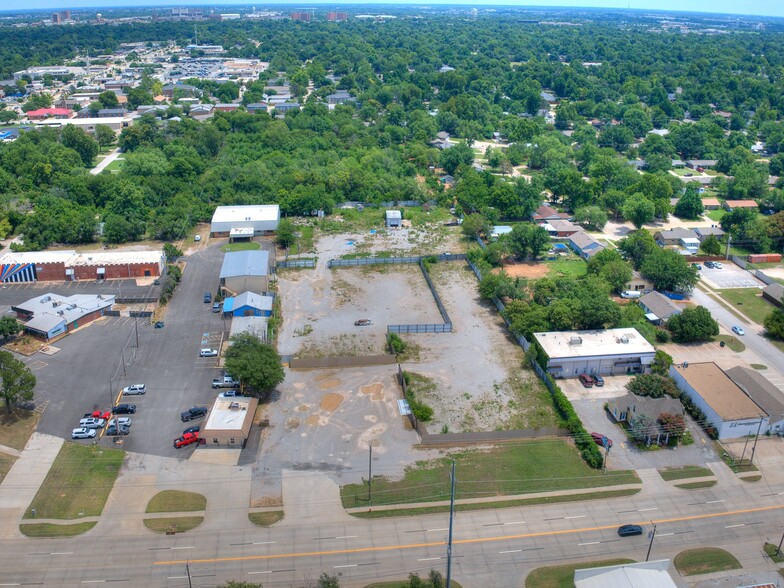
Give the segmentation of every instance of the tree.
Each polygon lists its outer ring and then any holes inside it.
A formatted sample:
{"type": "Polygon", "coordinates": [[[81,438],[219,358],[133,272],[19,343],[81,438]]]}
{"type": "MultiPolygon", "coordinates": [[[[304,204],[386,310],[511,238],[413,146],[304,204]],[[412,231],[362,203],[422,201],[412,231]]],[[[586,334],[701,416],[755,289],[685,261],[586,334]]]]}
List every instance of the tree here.
{"type": "Polygon", "coordinates": [[[169,262],[172,262],[183,255],[183,251],[171,243],[165,243],[163,247],[163,251],[168,263],[169,262]]]}
{"type": "Polygon", "coordinates": [[[9,316],[3,316],[0,320],[0,336],[5,340],[18,334],[23,330],[23,326],[19,323],[15,317],[9,316]]]}
{"type": "Polygon", "coordinates": [[[602,230],[608,221],[607,213],[598,206],[586,206],[576,210],[574,216],[576,222],[594,228],[598,230],[602,230]]]}
{"type": "Polygon", "coordinates": [[[640,272],[654,283],[655,289],[659,290],[683,292],[691,291],[698,281],[697,270],[688,263],[684,256],[673,250],[658,248],[645,257],[640,267],[640,272]]]}
{"type": "Polygon", "coordinates": [[[631,436],[638,441],[650,444],[652,437],[658,433],[658,427],[656,421],[651,417],[646,414],[642,413],[637,415],[632,424],[630,430],[631,436]]]}
{"type": "Polygon", "coordinates": [[[540,225],[526,224],[515,225],[508,238],[510,248],[513,254],[519,258],[523,259],[529,254],[535,259],[540,253],[550,245],[550,237],[546,230],[540,225]]]}
{"type": "Polygon", "coordinates": [[[11,352],[5,351],[0,351],[0,389],[6,408],[8,414],[12,415],[12,405],[17,402],[22,401],[29,401],[33,399],[36,382],[36,378],[26,366],[23,362],[16,359],[11,352]]]}
{"type": "Polygon", "coordinates": [[[704,211],[704,207],[701,198],[695,189],[691,186],[687,186],[685,193],[681,197],[678,201],[675,207],[674,214],[680,218],[689,219],[698,219],[704,211]]]}
{"type": "Polygon", "coordinates": [[[296,240],[296,235],[292,221],[289,219],[285,218],[280,220],[276,233],[276,242],[281,248],[288,249],[296,240]]]}
{"type": "Polygon", "coordinates": [[[82,129],[74,125],[66,125],[61,134],[61,141],[63,145],[76,151],[82,160],[85,166],[90,166],[99,150],[98,143],[93,139],[82,129]]]}
{"type": "Polygon", "coordinates": [[[225,370],[240,380],[244,389],[249,388],[258,393],[262,394],[272,389],[284,380],[285,374],[281,364],[280,356],[272,346],[265,344],[255,335],[244,333],[231,338],[232,344],[226,353],[225,370]]]}
{"type": "Polygon", "coordinates": [[[663,430],[676,439],[680,438],[684,433],[686,429],[686,424],[683,415],[667,413],[661,413],[658,418],[659,423],[663,430]]]}
{"type": "Polygon", "coordinates": [[[705,239],[700,245],[700,250],[704,252],[707,255],[716,256],[721,254],[722,248],[721,244],[715,235],[709,235],[705,239]]]}
{"type": "Polygon", "coordinates": [[[632,269],[629,263],[625,261],[619,260],[605,264],[598,275],[616,292],[621,292],[632,279],[632,269]]]}
{"type": "Polygon", "coordinates": [[[463,143],[460,143],[442,151],[439,160],[441,167],[449,174],[454,174],[460,169],[466,168],[472,164],[474,160],[474,152],[469,146],[463,143]]]}
{"type": "Polygon", "coordinates": [[[107,125],[100,124],[95,126],[95,136],[99,146],[101,148],[112,145],[116,140],[116,136],[114,131],[107,125]]]}
{"type": "Polygon", "coordinates": [[[776,308],[764,318],[763,324],[768,334],[773,337],[779,339],[784,339],[784,309],[780,308],[776,308]]]}
{"type": "Polygon", "coordinates": [[[653,220],[655,213],[655,205],[643,193],[635,193],[628,197],[622,209],[623,217],[634,224],[638,230],[645,224],[653,220]]]}
{"type": "Polygon", "coordinates": [[[482,214],[475,213],[465,217],[461,226],[463,234],[470,239],[474,239],[478,237],[482,234],[489,235],[491,224],[482,214]]]}
{"type": "Polygon", "coordinates": [[[640,229],[629,234],[618,243],[618,247],[625,258],[631,262],[634,268],[639,270],[646,256],[657,249],[658,247],[651,233],[644,229],[640,229]]]}
{"type": "Polygon", "coordinates": [[[631,379],[626,386],[631,393],[640,396],[655,398],[660,398],[666,395],[675,398],[679,398],[681,394],[673,379],[667,376],[652,374],[641,374],[631,379]]]}
{"type": "Polygon", "coordinates": [[[701,306],[685,308],[681,313],[671,317],[667,323],[667,328],[672,332],[674,341],[679,342],[685,342],[706,341],[719,334],[719,325],[713,318],[708,310],[701,306]]]}
{"type": "Polygon", "coordinates": [[[322,573],[317,582],[317,588],[339,588],[339,581],[336,575],[331,576],[326,573],[322,573]]]}
{"type": "Polygon", "coordinates": [[[587,272],[594,274],[599,274],[604,267],[604,266],[616,261],[623,261],[623,259],[618,251],[614,249],[605,248],[589,259],[587,263],[587,272]]]}
{"type": "Polygon", "coordinates": [[[110,91],[104,91],[98,95],[98,100],[102,108],[108,109],[112,108],[116,108],[119,106],[119,102],[117,96],[114,92],[110,91]]]}
{"type": "Polygon", "coordinates": [[[660,349],[655,352],[654,359],[651,365],[653,374],[665,376],[669,373],[669,369],[673,362],[673,358],[663,350],[660,349]]]}

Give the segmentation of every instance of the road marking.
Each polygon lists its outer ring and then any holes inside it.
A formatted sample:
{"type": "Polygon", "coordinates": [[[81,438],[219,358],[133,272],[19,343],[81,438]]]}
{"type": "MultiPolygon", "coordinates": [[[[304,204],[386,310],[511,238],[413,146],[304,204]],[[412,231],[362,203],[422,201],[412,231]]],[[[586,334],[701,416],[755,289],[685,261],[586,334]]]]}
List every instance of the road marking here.
{"type": "Polygon", "coordinates": [[[80,583],[84,584],[99,583],[104,583],[107,581],[105,580],[84,580],[80,583]]]}
{"type": "Polygon", "coordinates": [[[341,565],[333,566],[334,569],[344,568],[348,568],[357,567],[357,564],[349,564],[345,565],[341,565]]]}
{"type": "Polygon", "coordinates": [[[360,537],[356,535],[351,535],[349,536],[338,536],[334,538],[337,539],[344,539],[352,538],[356,538],[360,537]]]}
{"type": "Polygon", "coordinates": [[[264,542],[257,542],[251,543],[254,545],[273,544],[277,542],[275,541],[266,541],[264,542]]]}
{"type": "Polygon", "coordinates": [[[564,517],[564,520],[577,519],[586,517],[586,515],[578,515],[574,516],[564,517]]]}
{"type": "Polygon", "coordinates": [[[179,576],[167,577],[167,579],[185,579],[189,576],[185,575],[187,576],[179,576]]]}
{"type": "Polygon", "coordinates": [[[497,552],[500,554],[517,553],[522,552],[522,550],[521,549],[517,549],[515,550],[511,550],[501,551],[497,552]]]}
{"type": "Polygon", "coordinates": [[[190,549],[194,549],[194,546],[178,546],[176,547],[172,547],[169,549],[173,550],[190,549]]]}
{"type": "Polygon", "coordinates": [[[709,504],[722,503],[726,501],[723,498],[722,500],[718,500],[710,501],[705,502],[705,504],[709,504]]]}
{"type": "Polygon", "coordinates": [[[22,584],[16,583],[2,583],[0,586],[19,586],[22,584]]]}
{"type": "Polygon", "coordinates": [[[248,576],[249,575],[268,574],[273,572],[270,570],[266,570],[268,571],[260,571],[252,572],[248,572],[248,576]]]}
{"type": "Polygon", "coordinates": [[[657,533],[656,537],[669,536],[674,535],[674,533],[672,532],[668,533],[657,533]]]}
{"type": "Polygon", "coordinates": [[[639,509],[638,512],[644,512],[658,510],[658,507],[651,507],[653,508],[639,509]]]}
{"type": "Polygon", "coordinates": [[[429,529],[424,532],[431,532],[446,531],[449,529],[447,528],[440,528],[436,529],[429,529]]]}
{"type": "Polygon", "coordinates": [[[578,546],[583,546],[599,544],[601,543],[600,541],[597,541],[593,542],[579,543],[578,546]]]}
{"type": "MultiPolygon", "coordinates": [[[[180,565],[202,563],[213,563],[239,561],[310,557],[354,553],[364,553],[418,549],[430,547],[443,547],[443,542],[431,542],[352,548],[322,551],[309,551],[279,554],[220,557],[188,560],[174,560],[153,562],[153,565],[180,565]]],[[[572,534],[613,529],[617,529],[617,524],[610,524],[601,526],[509,535],[502,535],[490,537],[478,537],[453,541],[453,544],[470,544],[525,539],[572,534]]],[[[694,515],[649,521],[642,521],[635,524],[646,524],[652,523],[661,524],[719,518],[746,514],[784,510],[784,505],[774,505],[769,506],[694,515]]],[[[695,531],[691,530],[675,533],[680,534],[692,533],[695,531]]]]}
{"type": "Polygon", "coordinates": [[[742,527],[746,525],[742,523],[741,524],[737,524],[733,525],[725,526],[725,529],[740,527],[742,527]]]}
{"type": "Polygon", "coordinates": [[[513,522],[506,522],[502,524],[505,526],[507,526],[521,524],[525,524],[525,521],[517,521],[513,522]]]}

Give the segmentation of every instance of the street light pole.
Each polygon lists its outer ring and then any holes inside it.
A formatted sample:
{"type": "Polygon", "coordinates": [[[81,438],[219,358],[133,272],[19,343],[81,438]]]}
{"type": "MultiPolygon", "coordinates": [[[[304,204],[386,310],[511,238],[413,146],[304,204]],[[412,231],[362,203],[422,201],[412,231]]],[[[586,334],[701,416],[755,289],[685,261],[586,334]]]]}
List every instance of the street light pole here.
{"type": "Polygon", "coordinates": [[[451,588],[451,575],[452,553],[453,524],[454,514],[455,488],[455,461],[452,459],[451,478],[450,509],[450,514],[448,538],[447,551],[447,563],[446,588],[451,588]]]}
{"type": "Polygon", "coordinates": [[[753,464],[753,461],[755,453],[757,443],[763,419],[761,416],[760,419],[757,432],[755,438],[753,446],[751,452],[750,464],[754,465],[753,464]]]}
{"type": "Polygon", "coordinates": [[[369,450],[368,473],[368,503],[372,502],[371,501],[371,497],[372,475],[372,440],[369,444],[369,450]]]}
{"type": "Polygon", "coordinates": [[[646,563],[649,559],[656,533],[656,524],[653,524],[653,528],[648,549],[646,556],[646,563]]]}

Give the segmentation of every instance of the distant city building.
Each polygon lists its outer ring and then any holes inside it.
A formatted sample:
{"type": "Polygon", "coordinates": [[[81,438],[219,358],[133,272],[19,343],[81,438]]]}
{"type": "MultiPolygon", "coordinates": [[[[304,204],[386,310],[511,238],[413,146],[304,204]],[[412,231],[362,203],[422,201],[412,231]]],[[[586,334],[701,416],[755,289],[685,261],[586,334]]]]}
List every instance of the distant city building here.
{"type": "Polygon", "coordinates": [[[291,20],[301,22],[311,22],[311,13],[304,11],[299,11],[297,12],[291,12],[291,20]]]}
{"type": "Polygon", "coordinates": [[[336,11],[330,11],[327,16],[327,20],[331,22],[342,22],[348,20],[348,13],[344,12],[336,11]]]}
{"type": "Polygon", "coordinates": [[[171,8],[171,17],[174,18],[190,20],[197,20],[203,18],[203,10],[196,8],[171,8]]]}

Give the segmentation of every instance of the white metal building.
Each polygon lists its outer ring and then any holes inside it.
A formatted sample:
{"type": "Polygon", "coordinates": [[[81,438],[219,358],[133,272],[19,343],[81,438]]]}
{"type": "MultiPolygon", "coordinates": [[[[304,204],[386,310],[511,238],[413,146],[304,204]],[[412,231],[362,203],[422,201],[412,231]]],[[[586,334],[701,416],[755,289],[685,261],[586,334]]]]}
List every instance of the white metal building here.
{"type": "Polygon", "coordinates": [[[243,229],[252,228],[254,235],[262,235],[274,232],[277,228],[280,218],[280,209],[278,204],[271,205],[257,205],[221,206],[217,207],[213,215],[211,225],[211,237],[228,237],[233,229],[243,229]]]}
{"type": "Polygon", "coordinates": [[[669,372],[680,390],[685,394],[705,413],[707,421],[716,428],[719,439],[744,437],[767,431],[768,416],[763,409],[744,393],[738,385],[713,362],[687,363],[671,366],[669,372]]]}
{"type": "Polygon", "coordinates": [[[668,572],[670,560],[660,560],[594,568],[580,569],[574,571],[574,588],[673,588],[677,586],[668,572]]]}
{"type": "Polygon", "coordinates": [[[621,328],[617,329],[534,333],[535,340],[545,352],[548,358],[546,370],[554,377],[560,378],[576,377],[581,374],[617,375],[631,373],[636,374],[649,372],[656,349],[634,328],[621,328]]]}
{"type": "Polygon", "coordinates": [[[400,210],[387,210],[385,215],[386,221],[386,227],[400,227],[402,224],[402,214],[400,210]]]}
{"type": "Polygon", "coordinates": [[[251,397],[219,398],[215,401],[200,435],[201,440],[208,446],[220,446],[240,448],[244,447],[250,432],[258,403],[258,399],[251,397]]]}

